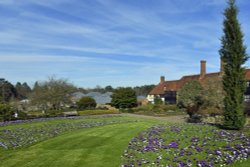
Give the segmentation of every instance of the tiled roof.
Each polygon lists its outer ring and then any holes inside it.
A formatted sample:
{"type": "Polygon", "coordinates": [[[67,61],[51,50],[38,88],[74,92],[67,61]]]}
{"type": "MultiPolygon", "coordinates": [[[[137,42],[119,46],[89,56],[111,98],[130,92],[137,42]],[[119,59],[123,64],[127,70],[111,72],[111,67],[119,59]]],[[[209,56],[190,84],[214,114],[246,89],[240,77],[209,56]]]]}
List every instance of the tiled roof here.
{"type": "MultiPolygon", "coordinates": [[[[209,79],[215,78],[222,77],[221,73],[219,72],[216,73],[208,73],[203,77],[202,78],[200,74],[194,75],[184,76],[179,80],[170,81],[166,81],[163,83],[158,84],[157,86],[153,88],[153,90],[148,94],[151,95],[160,95],[164,94],[165,91],[176,91],[182,87],[183,85],[192,80],[196,80],[202,82],[203,82],[209,79]]],[[[250,80],[250,69],[246,69],[246,73],[245,76],[246,80],[250,80]]]]}
{"type": "Polygon", "coordinates": [[[158,84],[157,86],[153,88],[153,90],[148,94],[153,95],[157,95],[164,94],[164,91],[167,90],[175,90],[179,89],[179,81],[177,80],[175,81],[167,81],[163,83],[158,84]]]}
{"type": "Polygon", "coordinates": [[[250,69],[246,69],[246,73],[245,76],[246,80],[250,80],[250,69]]]}

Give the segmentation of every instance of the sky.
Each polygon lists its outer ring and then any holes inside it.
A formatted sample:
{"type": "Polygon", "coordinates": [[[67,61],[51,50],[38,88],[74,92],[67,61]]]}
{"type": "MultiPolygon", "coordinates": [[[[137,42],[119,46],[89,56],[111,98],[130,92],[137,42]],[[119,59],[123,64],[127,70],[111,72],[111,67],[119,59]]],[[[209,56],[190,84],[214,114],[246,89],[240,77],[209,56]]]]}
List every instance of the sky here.
{"type": "MultiPolygon", "coordinates": [[[[104,86],[110,85],[114,87],[121,86],[136,86],[152,84],[158,84],[161,76],[165,76],[166,80],[180,79],[183,75],[198,74],[200,70],[200,60],[207,60],[207,72],[219,72],[220,60],[218,52],[221,46],[220,39],[223,34],[222,30],[223,12],[227,4],[225,0],[0,0],[0,78],[4,78],[14,84],[18,82],[27,82],[30,86],[36,81],[42,81],[51,76],[67,79],[78,87],[87,87],[91,88],[97,85],[104,86]]],[[[238,17],[244,35],[244,44],[248,46],[247,53],[250,54],[250,0],[238,0],[237,5],[240,11],[238,17]]],[[[246,67],[250,67],[250,60],[246,63],[246,67]]]]}

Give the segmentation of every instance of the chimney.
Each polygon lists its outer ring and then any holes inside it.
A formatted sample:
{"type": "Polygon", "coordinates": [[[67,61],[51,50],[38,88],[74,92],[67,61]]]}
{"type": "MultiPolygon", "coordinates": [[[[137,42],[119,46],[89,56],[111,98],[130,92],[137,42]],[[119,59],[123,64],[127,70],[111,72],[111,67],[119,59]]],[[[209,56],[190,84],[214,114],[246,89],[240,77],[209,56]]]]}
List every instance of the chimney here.
{"type": "Polygon", "coordinates": [[[160,77],[160,82],[161,84],[165,82],[165,77],[163,76],[160,77]]]}
{"type": "Polygon", "coordinates": [[[206,74],[206,61],[205,60],[201,60],[200,63],[200,77],[203,78],[206,74]]]}

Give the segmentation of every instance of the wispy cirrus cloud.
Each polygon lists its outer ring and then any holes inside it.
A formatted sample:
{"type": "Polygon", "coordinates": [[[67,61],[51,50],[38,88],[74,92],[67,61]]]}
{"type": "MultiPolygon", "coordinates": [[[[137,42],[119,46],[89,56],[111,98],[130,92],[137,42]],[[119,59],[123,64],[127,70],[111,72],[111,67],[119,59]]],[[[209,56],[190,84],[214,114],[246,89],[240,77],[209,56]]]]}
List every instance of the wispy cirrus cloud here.
{"type": "MultiPolygon", "coordinates": [[[[210,0],[203,0],[186,1],[178,0],[172,1],[168,0],[148,1],[144,3],[140,1],[102,0],[87,0],[83,1],[77,0],[64,0],[60,1],[54,0],[45,0],[41,1],[31,0],[20,1],[16,0],[0,1],[0,8],[5,10],[0,15],[0,55],[1,75],[15,82],[21,78],[14,74],[15,67],[33,77],[29,77],[29,82],[34,82],[38,75],[42,78],[51,74],[57,74],[63,77],[68,77],[79,86],[90,86],[111,84],[115,86],[126,85],[157,83],[159,75],[165,75],[170,79],[177,79],[183,75],[199,72],[199,60],[205,58],[208,62],[208,71],[217,71],[219,67],[219,59],[218,50],[220,46],[220,39],[222,32],[223,10],[226,2],[210,0]],[[117,79],[124,82],[118,83],[117,79]],[[8,66],[14,68],[8,70],[8,66]],[[28,69],[36,73],[31,73],[28,69]],[[134,81],[134,84],[128,81],[134,81]]],[[[239,1],[239,5],[243,10],[240,18],[244,21],[243,28],[247,44],[250,38],[247,29],[247,17],[250,13],[241,6],[250,6],[244,1],[239,1]]]]}

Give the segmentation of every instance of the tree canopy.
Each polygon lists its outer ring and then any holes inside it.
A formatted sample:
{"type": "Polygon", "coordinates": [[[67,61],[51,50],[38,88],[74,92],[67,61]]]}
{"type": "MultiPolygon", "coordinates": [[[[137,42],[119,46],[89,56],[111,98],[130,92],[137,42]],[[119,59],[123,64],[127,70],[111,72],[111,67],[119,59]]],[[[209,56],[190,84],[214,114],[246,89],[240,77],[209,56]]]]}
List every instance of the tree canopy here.
{"type": "Polygon", "coordinates": [[[137,100],[135,91],[132,88],[128,87],[126,88],[118,88],[114,90],[112,96],[111,95],[112,100],[111,101],[111,105],[119,109],[132,108],[137,106],[137,100]]]}
{"type": "Polygon", "coordinates": [[[91,97],[85,96],[87,97],[83,97],[76,103],[77,105],[77,109],[79,110],[90,109],[94,109],[96,106],[97,105],[95,99],[94,99],[91,97]]]}
{"type": "Polygon", "coordinates": [[[24,99],[28,98],[28,97],[32,90],[31,89],[27,83],[25,82],[21,84],[22,83],[18,82],[17,83],[15,87],[17,91],[18,95],[19,100],[20,99],[24,99]]]}
{"type": "Polygon", "coordinates": [[[34,86],[32,95],[31,96],[31,100],[32,104],[34,104],[38,106],[44,110],[52,109],[55,110],[59,110],[67,104],[70,104],[71,102],[70,98],[72,93],[78,89],[74,86],[74,85],[70,83],[65,79],[56,79],[55,77],[51,77],[46,81],[40,82],[36,82],[34,86]]]}
{"type": "Polygon", "coordinates": [[[0,79],[0,102],[2,103],[6,103],[10,102],[10,100],[17,98],[18,94],[16,89],[15,88],[11,83],[4,79],[0,79]]]}
{"type": "Polygon", "coordinates": [[[188,82],[179,90],[177,95],[178,105],[184,108],[186,108],[188,115],[189,113],[190,118],[196,113],[200,110],[199,109],[203,102],[203,97],[202,92],[203,94],[203,89],[200,83],[199,82],[194,80],[195,81],[190,81],[188,82]]]}
{"type": "Polygon", "coordinates": [[[219,109],[221,111],[223,111],[224,107],[224,92],[223,88],[222,79],[220,78],[212,78],[208,80],[207,80],[202,84],[203,88],[203,97],[204,101],[203,108],[207,108],[211,107],[219,109]]]}

